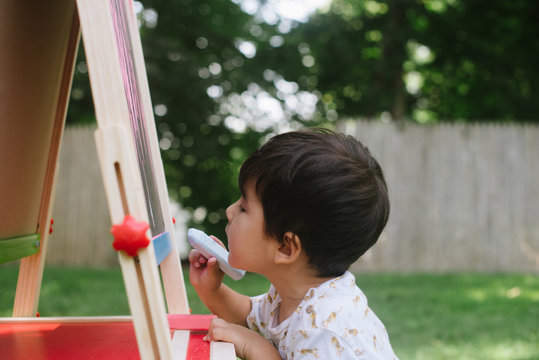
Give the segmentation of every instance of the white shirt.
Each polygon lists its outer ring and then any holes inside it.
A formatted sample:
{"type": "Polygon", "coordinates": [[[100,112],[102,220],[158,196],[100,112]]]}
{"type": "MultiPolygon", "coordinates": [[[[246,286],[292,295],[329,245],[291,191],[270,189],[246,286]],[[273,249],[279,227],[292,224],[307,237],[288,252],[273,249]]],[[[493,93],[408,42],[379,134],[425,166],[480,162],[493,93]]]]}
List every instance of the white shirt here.
{"type": "Polygon", "coordinates": [[[251,298],[252,308],[247,320],[248,327],[258,332],[276,346],[283,359],[397,359],[391,347],[387,333],[383,324],[368,306],[366,297],[356,285],[354,275],[347,272],[341,276],[328,281],[315,288],[310,289],[295,311],[289,318],[278,324],[279,309],[281,300],[273,285],[269,289],[268,293],[251,298]]]}

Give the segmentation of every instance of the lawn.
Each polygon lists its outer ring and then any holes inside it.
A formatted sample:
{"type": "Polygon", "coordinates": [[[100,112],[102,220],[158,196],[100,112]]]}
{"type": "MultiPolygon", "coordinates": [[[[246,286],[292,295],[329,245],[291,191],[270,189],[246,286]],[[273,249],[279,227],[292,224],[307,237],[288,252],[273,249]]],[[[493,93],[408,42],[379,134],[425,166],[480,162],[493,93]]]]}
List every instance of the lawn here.
{"type": "MultiPolygon", "coordinates": [[[[370,306],[386,325],[395,351],[401,359],[473,359],[496,360],[500,359],[523,360],[539,359],[539,277],[534,275],[472,274],[361,274],[357,276],[359,285],[369,298],[370,306]]],[[[120,315],[129,313],[119,268],[106,270],[47,268],[44,277],[39,310],[42,316],[120,315]]],[[[10,266],[0,267],[0,316],[10,316],[18,268],[10,266]]],[[[252,295],[264,292],[268,286],[267,280],[255,274],[247,274],[246,278],[238,282],[227,281],[230,286],[241,292],[252,295]]],[[[188,284],[188,297],[193,313],[208,313],[188,284]]]]}

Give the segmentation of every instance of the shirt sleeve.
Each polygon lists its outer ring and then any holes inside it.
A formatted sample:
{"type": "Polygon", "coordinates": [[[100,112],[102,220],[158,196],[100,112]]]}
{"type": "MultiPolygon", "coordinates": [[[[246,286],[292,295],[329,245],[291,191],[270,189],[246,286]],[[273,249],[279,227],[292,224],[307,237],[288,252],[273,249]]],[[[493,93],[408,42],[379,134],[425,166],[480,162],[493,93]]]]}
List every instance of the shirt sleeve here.
{"type": "Polygon", "coordinates": [[[268,293],[252,297],[251,298],[251,310],[247,318],[247,324],[250,330],[254,330],[266,338],[266,331],[265,333],[266,326],[264,314],[265,310],[265,306],[268,293]]]}

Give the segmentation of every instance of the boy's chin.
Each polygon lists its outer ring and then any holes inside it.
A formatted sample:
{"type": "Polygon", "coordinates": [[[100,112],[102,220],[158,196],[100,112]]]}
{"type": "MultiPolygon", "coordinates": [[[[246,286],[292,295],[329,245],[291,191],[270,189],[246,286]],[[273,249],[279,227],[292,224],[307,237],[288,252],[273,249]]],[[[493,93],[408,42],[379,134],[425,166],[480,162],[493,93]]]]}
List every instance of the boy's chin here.
{"type": "Polygon", "coordinates": [[[241,263],[239,263],[236,261],[235,261],[234,257],[229,255],[228,261],[231,266],[237,269],[242,270],[247,270],[242,267],[241,263]]]}
{"type": "Polygon", "coordinates": [[[237,263],[232,255],[229,252],[228,260],[229,264],[233,267],[239,269],[240,269],[237,265],[237,263]]]}

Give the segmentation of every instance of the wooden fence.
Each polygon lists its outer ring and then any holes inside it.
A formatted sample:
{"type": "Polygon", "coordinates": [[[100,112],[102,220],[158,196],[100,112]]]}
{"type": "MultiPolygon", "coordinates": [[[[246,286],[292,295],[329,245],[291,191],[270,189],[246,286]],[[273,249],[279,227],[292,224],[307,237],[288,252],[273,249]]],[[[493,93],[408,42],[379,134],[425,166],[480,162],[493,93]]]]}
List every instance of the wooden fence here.
{"type": "MultiPolygon", "coordinates": [[[[407,125],[403,127],[375,122],[348,121],[342,124],[341,130],[356,136],[369,147],[384,169],[389,187],[392,206],[390,220],[378,243],[354,265],[354,270],[407,272],[426,271],[442,272],[449,271],[516,272],[539,273],[539,127],[528,125],[441,125],[429,126],[407,125]]],[[[47,264],[103,267],[117,264],[116,254],[111,247],[110,223],[93,136],[94,127],[67,127],[60,157],[61,162],[54,209],[54,229],[49,247],[47,264]]]]}
{"type": "Polygon", "coordinates": [[[402,127],[376,122],[349,121],[344,123],[341,130],[355,136],[367,145],[383,167],[390,190],[391,213],[388,225],[376,246],[353,267],[358,270],[415,272],[423,271],[539,272],[539,127],[530,125],[448,124],[428,126],[408,125],[402,127]]]}
{"type": "Polygon", "coordinates": [[[81,126],[71,126],[66,128],[60,154],[60,163],[53,214],[54,222],[47,255],[47,265],[62,265],[96,267],[106,267],[118,264],[117,255],[112,247],[111,223],[106,196],[98,160],[94,136],[95,127],[81,126]]]}

